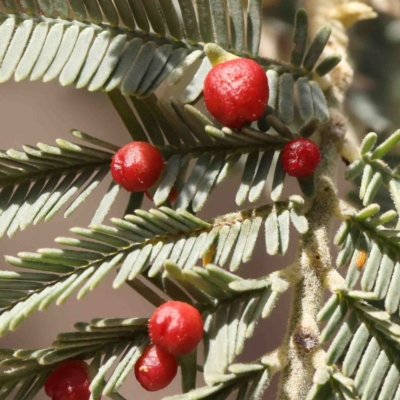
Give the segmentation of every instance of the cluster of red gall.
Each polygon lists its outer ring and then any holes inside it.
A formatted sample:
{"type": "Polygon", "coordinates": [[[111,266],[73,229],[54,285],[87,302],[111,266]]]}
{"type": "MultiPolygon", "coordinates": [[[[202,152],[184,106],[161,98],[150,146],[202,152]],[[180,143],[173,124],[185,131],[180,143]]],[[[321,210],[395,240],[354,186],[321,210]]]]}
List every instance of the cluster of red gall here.
{"type": "MultiPolygon", "coordinates": [[[[203,321],[201,315],[197,309],[187,303],[175,301],[169,301],[157,308],[149,320],[148,330],[152,343],[146,347],[135,365],[135,376],[142,387],[148,391],[158,391],[168,386],[176,376],[178,367],[177,357],[189,353],[195,349],[203,337],[203,321]]],[[[78,360],[63,362],[48,377],[45,383],[45,393],[54,400],[90,400],[90,386],[94,373],[84,361],[78,360]]]]}
{"type": "Polygon", "coordinates": [[[149,391],[158,391],[168,386],[176,376],[178,365],[176,357],[189,353],[194,350],[202,339],[203,335],[203,321],[201,315],[197,309],[186,303],[175,301],[170,301],[157,308],[150,319],[148,328],[150,337],[152,342],[144,351],[135,366],[135,374],[137,379],[143,388],[149,391]]]}
{"type": "MultiPolygon", "coordinates": [[[[265,72],[261,66],[253,60],[238,58],[220,63],[213,67],[206,77],[204,84],[204,99],[206,107],[218,122],[225,126],[232,128],[240,128],[245,124],[261,119],[268,105],[269,95],[268,79],[265,72]]],[[[163,157],[158,149],[146,142],[131,142],[118,150],[112,158],[111,171],[114,180],[129,192],[137,192],[144,191],[147,197],[152,200],[149,190],[157,181],[164,167],[163,157]]],[[[283,149],[282,158],[282,167],[290,176],[301,177],[312,175],[320,161],[320,152],[318,146],[309,139],[299,138],[287,143],[283,149]]],[[[179,193],[173,188],[168,199],[173,203],[177,198],[179,193]]]]}
{"type": "MultiPolygon", "coordinates": [[[[152,343],[143,352],[135,366],[135,375],[142,387],[149,391],[161,390],[170,384],[176,375],[178,367],[177,356],[184,355],[194,350],[203,337],[203,321],[198,310],[186,303],[170,301],[156,309],[149,321],[149,333],[152,343]]],[[[209,112],[223,125],[232,128],[241,128],[245,123],[258,120],[262,117],[268,105],[269,93],[268,81],[264,70],[255,61],[239,58],[215,65],[206,77],[204,85],[204,100],[209,112]]],[[[114,180],[129,192],[144,192],[152,201],[152,196],[148,191],[158,179],[164,167],[163,159],[159,150],[147,142],[131,142],[118,150],[112,158],[111,171],[114,180]]],[[[77,360],[63,363],[50,374],[45,383],[46,394],[54,400],[88,400],[90,396],[91,368],[83,361],[77,360]]],[[[282,164],[285,171],[291,176],[304,177],[312,174],[320,162],[320,151],[316,144],[309,139],[299,138],[286,143],[282,153],[282,164]]],[[[170,201],[174,202],[179,194],[174,187],[170,194],[170,201]]]]}

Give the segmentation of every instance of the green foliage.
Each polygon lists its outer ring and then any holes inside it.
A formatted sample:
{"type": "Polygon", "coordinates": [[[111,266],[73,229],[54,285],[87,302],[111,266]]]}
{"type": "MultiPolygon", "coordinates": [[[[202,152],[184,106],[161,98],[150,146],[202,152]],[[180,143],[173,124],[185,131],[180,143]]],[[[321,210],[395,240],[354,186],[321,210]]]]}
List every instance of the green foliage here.
{"type": "Polygon", "coordinates": [[[10,351],[6,349],[0,349],[1,367],[13,367],[0,374],[1,385],[0,394],[4,399],[12,392],[14,388],[21,384],[20,389],[15,398],[33,398],[41,389],[45,379],[50,371],[65,360],[70,358],[85,359],[92,359],[91,365],[99,370],[90,387],[93,398],[97,398],[102,393],[114,399],[124,399],[120,395],[114,396],[130,373],[134,364],[140,356],[142,351],[149,341],[147,337],[147,318],[132,318],[130,319],[95,319],[88,323],[79,322],[75,324],[76,332],[60,333],[50,347],[42,350],[23,350],[10,351]],[[104,378],[107,372],[113,370],[107,382],[104,378]]]}
{"type": "MultiPolygon", "coordinates": [[[[150,142],[160,150],[167,165],[154,188],[154,210],[141,210],[143,193],[132,193],[123,217],[104,222],[118,194],[119,186],[112,181],[88,228],[72,228],[73,237],[57,237],[58,248],[46,248],[5,257],[14,270],[0,270],[0,336],[17,329],[28,316],[53,304],[61,305],[77,291],[79,300],[95,289],[110,272],[117,272],[112,286],[116,289],[126,284],[156,307],[169,299],[189,302],[201,311],[205,323],[204,358],[195,351],[179,359],[182,376],[182,392],[166,400],[222,400],[232,396],[238,400],[261,400],[274,374],[281,373],[281,390],[295,390],[286,376],[304,373],[299,385],[309,385],[302,399],[398,399],[400,395],[399,337],[400,231],[389,224],[398,217],[400,206],[399,167],[391,168],[381,159],[400,141],[399,131],[376,146],[379,137],[373,133],[367,135],[345,174],[349,181],[361,176],[359,196],[364,208],[357,210],[339,200],[331,181],[340,124],[329,109],[337,107],[329,75],[341,60],[339,53],[325,55],[326,46],[337,39],[330,27],[322,27],[311,41],[308,35],[308,16],[304,10],[297,11],[294,29],[294,47],[289,64],[259,57],[263,13],[261,0],[248,0],[246,11],[241,0],[116,0],[24,1],[2,0],[5,13],[0,13],[0,81],[28,79],[49,81],[58,77],[61,84],[105,91],[133,140],[150,142]],[[218,53],[226,51],[256,60],[267,72],[270,91],[269,104],[263,118],[236,131],[222,126],[195,107],[211,64],[206,55],[209,42],[218,53]],[[281,294],[290,288],[295,292],[287,333],[278,349],[245,364],[239,360],[260,319],[270,316],[281,294]],[[320,145],[323,162],[315,175],[297,180],[304,197],[294,194],[282,201],[285,173],[281,165],[281,149],[293,138],[314,136],[320,145]],[[287,268],[247,280],[235,274],[241,265],[250,261],[263,224],[267,255],[285,255],[289,249],[290,221],[301,236],[297,259],[287,268]],[[241,169],[241,179],[235,198],[237,206],[262,200],[267,187],[273,202],[206,220],[197,216],[212,193],[234,170],[241,169]],[[345,280],[330,265],[327,233],[333,213],[343,221],[334,241],[340,247],[336,267],[349,266],[345,280]],[[189,68],[195,74],[177,98],[158,98],[153,92],[165,81],[172,85],[180,82],[189,68]],[[381,206],[372,203],[382,186],[388,190],[396,209],[381,213],[381,206]],[[322,309],[319,303],[325,287],[334,293],[322,309]],[[170,204],[168,197],[173,186],[180,192],[176,203],[170,204]],[[196,387],[197,372],[201,372],[206,386],[196,387]],[[302,367],[292,364],[301,353],[302,367]],[[325,324],[319,333],[315,316],[318,310],[318,323],[325,324]]],[[[65,205],[64,216],[69,217],[107,176],[112,155],[119,147],[74,129],[72,135],[86,144],[57,139],[55,145],[23,146],[23,151],[0,151],[0,238],[54,217],[65,205]]],[[[148,342],[147,318],[101,318],[75,325],[76,332],[61,333],[49,348],[38,350],[0,349],[0,399],[30,400],[36,396],[50,371],[66,359],[87,359],[97,371],[90,387],[92,400],[102,396],[123,400],[120,390],[148,342]]]]}
{"type": "Polygon", "coordinates": [[[82,298],[97,287],[105,276],[117,266],[122,265],[113,285],[115,289],[145,273],[151,279],[161,279],[165,259],[176,262],[182,272],[184,281],[197,283],[199,290],[198,302],[211,302],[210,296],[219,298],[220,293],[205,283],[193,268],[199,257],[205,258],[207,264],[213,262],[223,266],[232,254],[230,268],[235,271],[242,262],[250,261],[261,224],[265,221],[267,250],[272,254],[283,253],[287,250],[289,239],[289,206],[293,212],[295,224],[303,230],[307,223],[296,213],[292,201],[273,206],[264,206],[257,209],[230,214],[218,218],[208,223],[185,211],[177,211],[164,207],[150,211],[136,210],[135,215],[126,215],[124,219],[112,218],[113,226],[94,224],[87,229],[79,228],[71,229],[79,238],[57,238],[57,242],[70,248],[56,249],[49,248],[39,249],[37,253],[22,252],[16,257],[10,256],[6,257],[7,262],[14,266],[39,272],[32,273],[5,271],[0,272],[0,279],[4,284],[4,288],[1,292],[1,305],[4,311],[0,317],[0,334],[4,335],[7,331],[17,329],[24,319],[37,310],[43,310],[53,303],[62,304],[84,283],[77,295],[82,298]],[[277,205],[282,211],[279,217],[276,212],[277,205]]]}

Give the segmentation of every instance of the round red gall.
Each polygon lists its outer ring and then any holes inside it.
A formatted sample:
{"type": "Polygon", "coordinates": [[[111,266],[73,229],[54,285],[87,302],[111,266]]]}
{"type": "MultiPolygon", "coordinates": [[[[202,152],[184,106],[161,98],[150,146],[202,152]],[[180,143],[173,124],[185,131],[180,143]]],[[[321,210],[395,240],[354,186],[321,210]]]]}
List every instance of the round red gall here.
{"type": "Polygon", "coordinates": [[[89,388],[91,382],[91,378],[88,365],[83,361],[77,360],[75,361],[69,361],[65,362],[52,371],[46,380],[44,385],[45,393],[53,400],[89,400],[91,394],[89,388]]]}
{"type": "Polygon", "coordinates": [[[152,342],[164,351],[175,356],[186,354],[195,349],[203,337],[203,321],[201,315],[197,309],[187,303],[176,301],[169,301],[157,308],[149,320],[149,332],[152,342]]]}
{"type": "Polygon", "coordinates": [[[146,348],[141,356],[135,364],[135,376],[138,381],[145,390],[152,392],[162,390],[170,384],[177,374],[178,364],[175,357],[163,351],[153,344],[152,344],[147,347],[146,348]]]}
{"type": "Polygon", "coordinates": [[[138,192],[148,190],[157,180],[163,169],[163,159],[161,154],[157,148],[146,142],[131,142],[119,149],[112,158],[111,167],[111,173],[114,180],[116,182],[129,192],[138,192]]]}
{"type": "Polygon", "coordinates": [[[321,156],[318,146],[311,140],[303,138],[299,138],[291,141],[285,145],[282,154],[282,165],[287,174],[294,177],[304,177],[312,175],[320,162],[321,156]]]}
{"type": "Polygon", "coordinates": [[[239,58],[218,64],[211,69],[205,79],[204,86],[204,98],[205,104],[208,110],[214,117],[219,122],[223,125],[232,128],[239,128],[247,122],[257,121],[262,116],[268,105],[269,93],[269,88],[266,74],[262,67],[254,61],[249,59],[239,58]]]}

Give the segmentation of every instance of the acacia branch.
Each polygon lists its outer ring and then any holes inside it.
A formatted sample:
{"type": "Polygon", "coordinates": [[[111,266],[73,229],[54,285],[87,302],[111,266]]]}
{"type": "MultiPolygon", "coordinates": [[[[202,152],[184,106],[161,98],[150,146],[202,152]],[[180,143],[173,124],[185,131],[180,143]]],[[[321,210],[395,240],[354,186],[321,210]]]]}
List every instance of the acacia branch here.
{"type": "Polygon", "coordinates": [[[314,372],[315,357],[320,354],[318,341],[319,331],[317,320],[317,314],[322,305],[324,288],[323,282],[328,272],[332,269],[331,265],[329,233],[333,216],[338,203],[337,195],[332,181],[335,177],[339,158],[337,151],[338,137],[334,132],[335,120],[331,117],[331,121],[320,129],[322,160],[316,174],[316,183],[317,191],[315,197],[310,201],[312,205],[306,216],[309,222],[309,231],[303,237],[299,247],[296,266],[297,273],[300,278],[293,293],[292,303],[288,326],[283,345],[286,353],[287,365],[282,371],[278,396],[278,400],[298,400],[305,399],[312,384],[314,372]]]}

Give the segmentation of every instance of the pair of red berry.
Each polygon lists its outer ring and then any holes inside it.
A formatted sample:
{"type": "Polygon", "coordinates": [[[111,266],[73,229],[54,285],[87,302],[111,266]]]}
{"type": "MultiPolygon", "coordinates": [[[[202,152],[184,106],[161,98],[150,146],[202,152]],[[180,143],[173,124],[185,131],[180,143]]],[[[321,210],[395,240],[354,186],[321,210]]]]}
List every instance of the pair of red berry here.
{"type": "MultiPolygon", "coordinates": [[[[268,79],[265,72],[261,66],[253,60],[241,58],[237,58],[216,64],[207,75],[204,84],[204,101],[208,110],[222,125],[232,128],[240,128],[247,122],[256,121],[262,117],[268,105],[269,95],[268,79]]],[[[290,176],[299,177],[304,177],[312,174],[320,162],[320,150],[310,139],[299,138],[291,141],[285,145],[282,155],[282,167],[290,176]]]]}
{"type": "Polygon", "coordinates": [[[135,366],[135,374],[137,379],[143,388],[149,391],[158,391],[168,386],[176,376],[178,367],[178,363],[176,357],[189,353],[194,350],[202,339],[203,335],[203,321],[201,315],[197,309],[186,303],[175,301],[169,301],[156,309],[149,321],[149,333],[152,343],[144,351],[135,366]]]}
{"type": "MultiPolygon", "coordinates": [[[[203,338],[203,320],[198,310],[187,303],[175,301],[170,301],[157,308],[149,321],[149,334],[153,343],[147,347],[135,365],[135,375],[142,387],[149,391],[155,391],[160,390],[168,386],[177,374],[178,365],[176,357],[191,352],[203,338]]],[[[45,393],[54,400],[89,400],[91,394],[89,389],[92,379],[95,374],[85,362],[80,360],[73,360],[61,364],[49,375],[45,383],[45,393]]]]}
{"type": "MultiPolygon", "coordinates": [[[[114,180],[116,182],[129,192],[144,192],[149,199],[154,200],[149,190],[158,179],[164,167],[164,162],[161,154],[157,148],[146,142],[131,142],[119,149],[112,158],[111,167],[111,173],[114,180]]],[[[175,202],[179,193],[173,186],[169,196],[171,203],[175,202]]]]}

